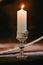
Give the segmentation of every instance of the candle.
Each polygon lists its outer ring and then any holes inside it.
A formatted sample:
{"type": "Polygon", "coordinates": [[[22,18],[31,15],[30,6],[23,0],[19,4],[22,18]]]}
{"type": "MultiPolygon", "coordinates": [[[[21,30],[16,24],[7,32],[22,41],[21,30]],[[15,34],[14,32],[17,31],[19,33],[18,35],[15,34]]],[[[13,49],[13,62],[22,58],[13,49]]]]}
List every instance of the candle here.
{"type": "Polygon", "coordinates": [[[27,30],[27,11],[26,11],[23,9],[24,5],[22,5],[21,8],[21,10],[17,11],[17,35],[18,33],[20,37],[20,33],[25,33],[27,30]]]}

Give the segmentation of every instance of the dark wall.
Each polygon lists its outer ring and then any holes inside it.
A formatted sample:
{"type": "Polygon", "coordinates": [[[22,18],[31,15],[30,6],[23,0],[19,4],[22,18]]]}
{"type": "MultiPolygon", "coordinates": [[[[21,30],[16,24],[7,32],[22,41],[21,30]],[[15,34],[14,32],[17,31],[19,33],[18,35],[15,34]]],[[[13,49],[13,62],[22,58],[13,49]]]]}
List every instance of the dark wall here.
{"type": "Polygon", "coordinates": [[[0,11],[0,38],[6,38],[10,36],[11,34],[10,21],[10,19],[6,12],[5,12],[1,10],[0,11]]]}
{"type": "Polygon", "coordinates": [[[39,37],[43,35],[43,17],[42,12],[43,14],[42,9],[42,1],[40,0],[41,1],[37,0],[31,0],[31,6],[32,4],[31,9],[30,22],[29,20],[30,26],[29,24],[30,28],[29,26],[30,34],[31,39],[32,38],[36,38],[39,37]]]}
{"type": "Polygon", "coordinates": [[[41,1],[37,0],[5,0],[7,1],[2,1],[4,2],[0,3],[0,15],[1,13],[0,18],[0,27],[1,25],[0,30],[0,38],[3,37],[8,37],[6,36],[10,37],[11,37],[11,36],[16,38],[17,24],[17,10],[21,9],[20,8],[20,4],[22,3],[26,4],[25,11],[26,9],[28,13],[27,17],[28,16],[27,20],[28,18],[27,22],[28,22],[27,26],[29,33],[29,39],[34,39],[43,35],[43,25],[42,21],[43,23],[42,12],[42,1],[40,0],[41,1]],[[3,30],[4,33],[2,33],[3,30]]]}

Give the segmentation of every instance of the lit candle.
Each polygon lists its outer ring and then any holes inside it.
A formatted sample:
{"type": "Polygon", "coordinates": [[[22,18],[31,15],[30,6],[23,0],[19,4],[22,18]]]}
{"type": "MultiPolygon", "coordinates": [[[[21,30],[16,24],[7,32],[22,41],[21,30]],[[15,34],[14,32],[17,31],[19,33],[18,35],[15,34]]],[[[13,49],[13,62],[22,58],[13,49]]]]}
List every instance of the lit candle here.
{"type": "Polygon", "coordinates": [[[24,6],[23,4],[21,7],[21,10],[17,11],[17,33],[25,33],[27,30],[27,11],[23,10],[24,6]]]}

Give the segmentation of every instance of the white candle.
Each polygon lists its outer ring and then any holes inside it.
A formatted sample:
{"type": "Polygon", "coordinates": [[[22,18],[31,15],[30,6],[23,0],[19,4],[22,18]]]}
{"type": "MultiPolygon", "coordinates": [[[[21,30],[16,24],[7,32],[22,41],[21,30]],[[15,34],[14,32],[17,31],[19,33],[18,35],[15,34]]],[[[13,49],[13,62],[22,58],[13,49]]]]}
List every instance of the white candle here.
{"type": "Polygon", "coordinates": [[[27,11],[23,10],[24,5],[23,4],[21,10],[17,11],[17,33],[25,33],[27,30],[27,11]]]}

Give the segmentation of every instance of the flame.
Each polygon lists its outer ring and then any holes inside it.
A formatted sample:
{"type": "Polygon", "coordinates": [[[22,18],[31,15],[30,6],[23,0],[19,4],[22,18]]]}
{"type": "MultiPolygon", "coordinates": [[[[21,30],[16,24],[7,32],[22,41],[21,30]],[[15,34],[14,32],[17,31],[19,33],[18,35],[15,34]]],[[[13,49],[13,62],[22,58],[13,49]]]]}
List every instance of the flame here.
{"type": "Polygon", "coordinates": [[[24,7],[24,3],[21,7],[22,10],[24,7]]]}

